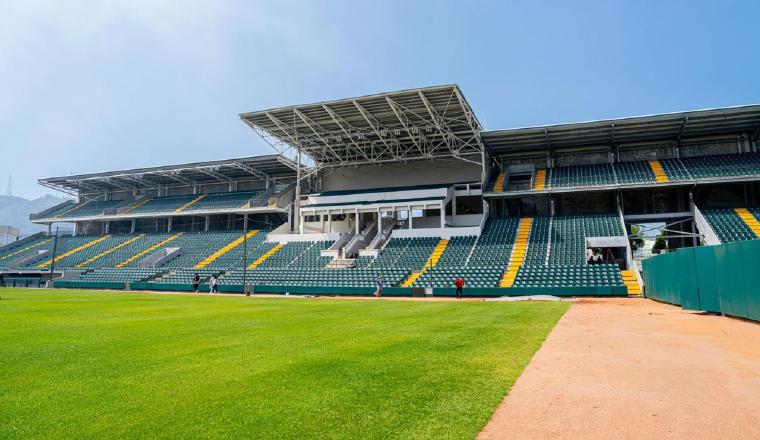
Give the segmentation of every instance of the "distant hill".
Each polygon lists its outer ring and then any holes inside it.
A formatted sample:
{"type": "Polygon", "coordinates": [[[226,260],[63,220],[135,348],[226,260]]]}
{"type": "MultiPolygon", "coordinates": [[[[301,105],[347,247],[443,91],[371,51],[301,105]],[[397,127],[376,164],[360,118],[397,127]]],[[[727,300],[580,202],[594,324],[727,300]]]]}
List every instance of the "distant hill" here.
{"type": "MultiPolygon", "coordinates": [[[[43,225],[35,225],[29,221],[29,214],[40,212],[57,204],[62,203],[65,199],[48,194],[33,200],[28,200],[24,198],[12,196],[0,196],[0,225],[9,225],[19,228],[24,236],[41,231],[46,231],[47,227],[43,225]]],[[[71,229],[70,225],[66,228],[71,229]]]]}

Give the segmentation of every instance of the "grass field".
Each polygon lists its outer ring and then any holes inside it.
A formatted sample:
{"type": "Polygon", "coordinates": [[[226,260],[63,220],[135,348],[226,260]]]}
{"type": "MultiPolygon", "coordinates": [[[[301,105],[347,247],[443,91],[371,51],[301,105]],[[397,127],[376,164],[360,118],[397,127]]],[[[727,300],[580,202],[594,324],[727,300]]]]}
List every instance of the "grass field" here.
{"type": "Polygon", "coordinates": [[[202,438],[474,438],[569,304],[565,303],[531,302],[427,302],[192,296],[65,290],[47,291],[0,288],[0,438],[202,438]]]}

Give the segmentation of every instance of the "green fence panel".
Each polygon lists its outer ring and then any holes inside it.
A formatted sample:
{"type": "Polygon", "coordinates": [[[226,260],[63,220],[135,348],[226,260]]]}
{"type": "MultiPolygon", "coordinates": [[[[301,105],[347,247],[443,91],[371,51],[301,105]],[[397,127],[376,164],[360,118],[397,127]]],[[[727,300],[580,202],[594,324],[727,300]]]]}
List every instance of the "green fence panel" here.
{"type": "MultiPolygon", "coordinates": [[[[646,293],[648,297],[661,301],[677,305],[681,305],[681,283],[686,282],[688,277],[684,277],[680,272],[687,269],[689,262],[689,257],[683,257],[679,254],[680,250],[676,252],[655,256],[643,261],[644,277],[646,293]]],[[[694,279],[692,284],[696,284],[696,279],[691,272],[694,279]]]]}
{"type": "Polygon", "coordinates": [[[760,285],[757,281],[757,270],[760,266],[760,240],[752,240],[700,248],[685,248],[669,254],[657,256],[643,261],[645,286],[648,297],[682,306],[685,309],[711,311],[760,321],[760,285]]]}
{"type": "Polygon", "coordinates": [[[677,279],[680,302],[683,309],[688,310],[701,310],[700,305],[699,285],[697,275],[698,272],[696,262],[695,248],[683,248],[674,254],[677,258],[677,264],[681,269],[672,274],[677,279]]]}
{"type": "Polygon", "coordinates": [[[120,282],[110,282],[100,281],[96,282],[86,281],[79,281],[74,280],[70,281],[54,281],[53,285],[56,288],[67,288],[90,289],[100,289],[121,290],[125,288],[125,284],[120,282]]]}
{"type": "Polygon", "coordinates": [[[711,312],[720,312],[719,290],[718,289],[719,284],[715,256],[715,247],[699,247],[693,248],[695,257],[696,273],[698,287],[699,305],[695,310],[701,310],[711,312]]]}
{"type": "Polygon", "coordinates": [[[721,312],[731,315],[760,321],[760,288],[757,281],[757,270],[760,266],[760,240],[753,240],[733,243],[716,248],[715,253],[717,273],[719,281],[719,292],[721,312]]]}

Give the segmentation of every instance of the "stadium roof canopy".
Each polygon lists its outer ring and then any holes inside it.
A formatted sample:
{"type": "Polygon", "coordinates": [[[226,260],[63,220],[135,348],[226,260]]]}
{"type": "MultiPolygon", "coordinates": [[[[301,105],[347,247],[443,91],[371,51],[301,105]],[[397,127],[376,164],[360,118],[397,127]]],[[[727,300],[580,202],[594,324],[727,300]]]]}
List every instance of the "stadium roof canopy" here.
{"type": "Polygon", "coordinates": [[[747,133],[755,139],[760,135],[760,105],[743,106],[682,112],[574,123],[487,131],[482,133],[483,141],[493,154],[502,154],[535,150],[551,150],[557,148],[565,148],[601,145],[616,145],[630,143],[671,141],[677,144],[689,137],[747,133]]]}
{"type": "Polygon", "coordinates": [[[294,177],[293,166],[290,160],[280,155],[274,154],[260,156],[223,160],[144,168],[39,179],[40,185],[67,193],[78,192],[83,193],[110,190],[126,190],[155,188],[159,185],[192,185],[196,183],[227,183],[235,179],[250,178],[254,180],[270,180],[274,182],[280,179],[294,177]]]}
{"type": "Polygon", "coordinates": [[[307,156],[301,162],[315,170],[322,168],[450,157],[481,163],[480,157],[475,160],[470,156],[483,153],[480,138],[481,125],[457,85],[443,85],[302,105],[272,109],[241,114],[240,118],[277,151],[296,161],[298,151],[307,156]]]}

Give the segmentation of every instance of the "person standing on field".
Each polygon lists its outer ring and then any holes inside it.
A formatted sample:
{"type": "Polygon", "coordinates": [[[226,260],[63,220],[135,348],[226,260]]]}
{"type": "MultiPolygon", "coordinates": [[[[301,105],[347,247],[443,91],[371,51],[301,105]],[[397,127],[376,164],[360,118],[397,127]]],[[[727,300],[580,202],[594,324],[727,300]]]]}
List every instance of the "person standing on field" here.
{"type": "Polygon", "coordinates": [[[380,298],[382,294],[383,286],[382,276],[379,272],[376,281],[376,287],[375,296],[376,298],[380,298]]]}
{"type": "Polygon", "coordinates": [[[457,277],[454,282],[456,289],[456,297],[457,299],[461,299],[462,295],[462,291],[465,284],[463,279],[459,277],[457,277]]]}
{"type": "Polygon", "coordinates": [[[194,276],[192,284],[193,286],[193,291],[194,293],[198,293],[199,289],[200,279],[198,274],[196,273],[194,276]]]}

